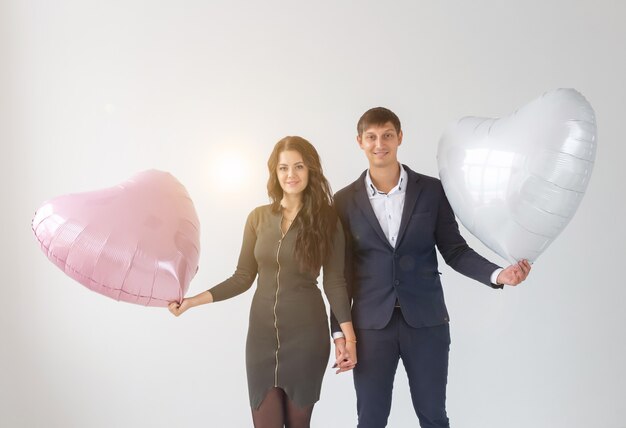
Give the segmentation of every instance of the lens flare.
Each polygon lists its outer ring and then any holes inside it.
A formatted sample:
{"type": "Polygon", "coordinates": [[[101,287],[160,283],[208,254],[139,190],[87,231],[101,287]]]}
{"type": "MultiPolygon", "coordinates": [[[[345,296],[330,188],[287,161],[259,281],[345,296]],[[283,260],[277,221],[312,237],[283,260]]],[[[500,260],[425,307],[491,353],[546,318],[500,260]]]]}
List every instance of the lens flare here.
{"type": "Polygon", "coordinates": [[[248,187],[250,178],[250,161],[249,156],[239,150],[234,150],[230,149],[219,153],[212,164],[211,173],[211,178],[214,186],[219,190],[227,193],[242,190],[248,187]]]}

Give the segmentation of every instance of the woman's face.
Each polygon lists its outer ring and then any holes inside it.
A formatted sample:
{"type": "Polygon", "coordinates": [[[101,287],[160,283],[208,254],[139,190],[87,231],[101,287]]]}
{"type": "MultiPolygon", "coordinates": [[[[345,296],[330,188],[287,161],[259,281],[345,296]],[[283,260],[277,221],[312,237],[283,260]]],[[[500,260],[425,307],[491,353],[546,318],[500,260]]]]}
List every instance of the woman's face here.
{"type": "Polygon", "coordinates": [[[298,151],[292,150],[287,150],[279,153],[278,159],[278,163],[276,171],[277,177],[284,194],[294,195],[299,194],[304,191],[308,183],[308,168],[304,163],[302,156],[298,151]]]}

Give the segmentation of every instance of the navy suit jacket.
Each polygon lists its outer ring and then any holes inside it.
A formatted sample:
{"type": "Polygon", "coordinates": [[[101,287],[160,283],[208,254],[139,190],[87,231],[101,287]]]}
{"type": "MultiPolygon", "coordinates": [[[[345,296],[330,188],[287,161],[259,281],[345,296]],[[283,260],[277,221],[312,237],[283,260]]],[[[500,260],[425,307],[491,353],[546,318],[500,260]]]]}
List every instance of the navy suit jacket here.
{"type": "MultiPolygon", "coordinates": [[[[417,173],[404,166],[408,175],[405,200],[397,242],[395,248],[390,245],[373,211],[365,184],[365,172],[354,182],[335,194],[335,205],[346,235],[346,261],[345,274],[352,303],[352,319],[356,328],[365,329],[381,329],[388,324],[397,301],[407,323],[413,327],[433,326],[447,323],[449,319],[440,278],[435,247],[437,247],[447,264],[460,273],[494,288],[503,288],[490,283],[490,276],[499,266],[490,262],[471,249],[460,234],[454,214],[438,179],[417,173]]],[[[340,331],[336,321],[332,319],[333,331],[340,331]]]]}

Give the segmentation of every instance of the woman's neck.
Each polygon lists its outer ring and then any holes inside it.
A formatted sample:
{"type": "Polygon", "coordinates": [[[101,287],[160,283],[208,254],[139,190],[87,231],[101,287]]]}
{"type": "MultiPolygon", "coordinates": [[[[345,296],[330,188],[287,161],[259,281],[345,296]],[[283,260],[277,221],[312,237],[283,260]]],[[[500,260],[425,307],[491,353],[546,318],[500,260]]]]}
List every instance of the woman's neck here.
{"type": "Polygon", "coordinates": [[[303,203],[302,202],[302,195],[283,195],[283,197],[280,204],[284,212],[288,214],[294,214],[290,217],[294,217],[297,213],[302,207],[303,203]]]}

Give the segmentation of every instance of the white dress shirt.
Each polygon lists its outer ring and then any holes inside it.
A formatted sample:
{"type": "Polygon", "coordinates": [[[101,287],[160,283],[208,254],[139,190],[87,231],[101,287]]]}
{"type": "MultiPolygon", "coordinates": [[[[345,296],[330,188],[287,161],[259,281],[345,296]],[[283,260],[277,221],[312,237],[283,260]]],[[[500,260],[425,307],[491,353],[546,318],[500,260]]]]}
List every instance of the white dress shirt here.
{"type": "Polygon", "coordinates": [[[389,192],[385,193],[378,190],[372,182],[369,170],[367,172],[365,178],[365,183],[370,203],[382,229],[391,246],[395,248],[399,232],[401,219],[404,206],[406,191],[406,184],[408,180],[408,175],[404,168],[400,164],[400,177],[398,183],[389,192]]]}

